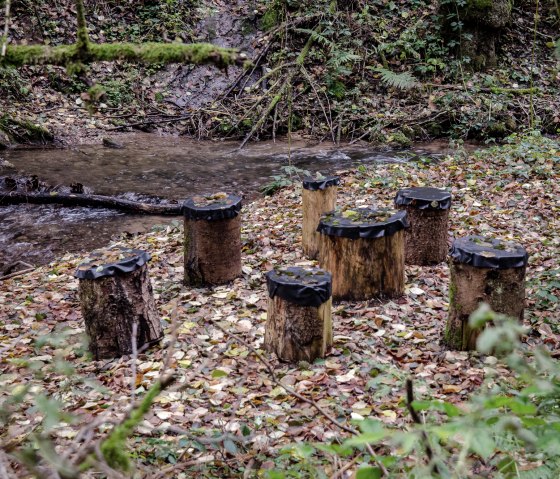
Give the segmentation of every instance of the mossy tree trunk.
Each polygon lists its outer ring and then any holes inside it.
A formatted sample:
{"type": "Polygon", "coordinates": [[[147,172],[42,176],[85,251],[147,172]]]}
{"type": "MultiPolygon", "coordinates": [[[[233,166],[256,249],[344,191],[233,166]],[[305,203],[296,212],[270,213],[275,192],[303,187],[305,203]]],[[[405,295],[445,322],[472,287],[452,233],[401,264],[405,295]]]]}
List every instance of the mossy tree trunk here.
{"type": "Polygon", "coordinates": [[[72,64],[85,64],[100,61],[124,60],[133,62],[154,63],[186,63],[197,64],[212,63],[223,69],[229,65],[243,62],[243,58],[233,49],[223,48],[204,43],[194,44],[168,43],[147,43],[137,44],[127,43],[95,44],[90,42],[87,30],[85,11],[83,0],[76,0],[77,22],[78,27],[76,43],[69,45],[63,45],[52,47],[45,45],[13,45],[7,47],[5,56],[0,58],[0,65],[18,66],[36,64],[45,64],[66,66],[72,64]]]}
{"type": "Polygon", "coordinates": [[[481,70],[495,67],[497,63],[497,44],[500,36],[505,26],[510,23],[513,4],[512,0],[468,0],[461,5],[455,0],[440,0],[440,11],[445,19],[448,36],[459,42],[460,48],[460,54],[462,58],[469,58],[471,68],[475,70],[481,70]],[[461,29],[456,27],[462,25],[461,29]]]}

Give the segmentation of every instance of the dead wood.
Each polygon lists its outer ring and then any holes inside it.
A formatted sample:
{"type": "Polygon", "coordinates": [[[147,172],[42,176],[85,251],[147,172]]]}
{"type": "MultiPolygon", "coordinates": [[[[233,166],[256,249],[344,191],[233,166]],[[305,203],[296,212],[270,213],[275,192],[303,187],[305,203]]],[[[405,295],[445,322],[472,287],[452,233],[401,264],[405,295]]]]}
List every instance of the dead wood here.
{"type": "Polygon", "coordinates": [[[85,194],[79,195],[75,194],[41,193],[28,194],[17,192],[12,192],[0,197],[0,205],[4,206],[8,205],[27,204],[58,204],[63,206],[76,207],[90,207],[116,209],[122,211],[132,213],[154,215],[164,215],[177,216],[181,215],[182,207],[180,204],[151,204],[122,199],[110,196],[85,194]]]}

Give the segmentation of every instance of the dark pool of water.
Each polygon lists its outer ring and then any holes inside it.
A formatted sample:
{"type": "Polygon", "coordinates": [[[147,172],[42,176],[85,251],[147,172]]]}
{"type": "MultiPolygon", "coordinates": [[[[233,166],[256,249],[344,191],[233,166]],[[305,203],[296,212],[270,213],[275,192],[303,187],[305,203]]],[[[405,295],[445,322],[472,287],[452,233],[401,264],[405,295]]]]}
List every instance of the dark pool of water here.
{"type": "MultiPolygon", "coordinates": [[[[125,149],[111,149],[98,145],[87,145],[67,150],[11,150],[0,153],[0,158],[12,164],[19,174],[36,175],[51,185],[69,185],[77,181],[91,188],[96,194],[123,195],[130,198],[146,195],[168,199],[181,200],[195,193],[225,190],[253,198],[262,186],[289,164],[315,172],[326,174],[359,164],[402,161],[422,155],[438,156],[448,152],[445,143],[421,145],[409,151],[383,151],[361,146],[337,146],[330,144],[310,145],[300,141],[289,145],[285,142],[262,142],[249,145],[241,151],[237,149],[238,144],[231,142],[198,142],[182,138],[163,137],[147,134],[133,134],[117,139],[124,144],[125,149]]],[[[48,262],[64,252],[90,250],[108,243],[112,238],[125,232],[136,233],[148,230],[154,225],[171,222],[172,218],[121,214],[113,210],[50,206],[22,205],[0,208],[0,276],[7,266],[17,261],[23,261],[36,265],[48,262]]]]}

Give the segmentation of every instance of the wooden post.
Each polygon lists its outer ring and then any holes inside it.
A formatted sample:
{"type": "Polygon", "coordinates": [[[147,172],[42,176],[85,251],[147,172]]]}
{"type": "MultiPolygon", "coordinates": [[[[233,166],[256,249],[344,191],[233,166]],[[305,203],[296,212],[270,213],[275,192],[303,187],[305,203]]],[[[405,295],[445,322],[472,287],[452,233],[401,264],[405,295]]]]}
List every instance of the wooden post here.
{"type": "Polygon", "coordinates": [[[395,204],[397,208],[406,210],[410,226],[405,232],[405,263],[416,265],[433,265],[445,261],[448,251],[448,234],[449,212],[451,205],[451,193],[437,188],[421,187],[414,187],[399,190],[395,198],[395,204]]]}
{"type": "Polygon", "coordinates": [[[319,244],[320,236],[317,232],[317,228],[322,215],[335,210],[337,189],[336,187],[340,182],[339,176],[331,176],[320,179],[308,178],[303,179],[302,201],[303,207],[302,240],[303,253],[310,259],[316,259],[319,251],[319,244]]]}
{"type": "Polygon", "coordinates": [[[329,352],[332,346],[331,275],[327,272],[317,268],[309,268],[290,267],[267,273],[267,283],[269,295],[267,318],[264,344],[267,351],[274,352],[280,360],[294,362],[304,360],[312,363],[316,358],[323,357],[329,352]]]}
{"type": "Polygon", "coordinates": [[[156,309],[147,267],[150,256],[147,252],[122,248],[112,248],[93,253],[89,259],[78,267],[74,277],[79,278],[79,295],[86,331],[89,338],[89,349],[96,360],[113,358],[132,353],[133,326],[136,322],[136,344],[137,348],[159,341],[163,335],[161,323],[156,309]]]}
{"type": "Polygon", "coordinates": [[[455,240],[450,252],[449,314],[445,336],[445,342],[451,348],[459,350],[476,350],[476,340],[480,331],[471,328],[468,323],[470,315],[485,301],[495,311],[523,321],[525,290],[525,274],[528,257],[527,253],[523,247],[515,243],[473,235],[455,240]]]}
{"type": "Polygon", "coordinates": [[[349,210],[330,213],[322,217],[318,229],[320,233],[319,264],[333,275],[333,299],[363,300],[375,297],[395,297],[403,294],[405,278],[404,269],[404,240],[403,231],[407,226],[405,211],[378,210],[363,208],[355,210],[349,210]]]}
{"type": "Polygon", "coordinates": [[[184,205],[184,284],[195,287],[227,283],[241,275],[241,220],[239,214],[241,207],[241,198],[236,196],[223,193],[219,193],[211,195],[196,196],[187,200],[184,205]]]}

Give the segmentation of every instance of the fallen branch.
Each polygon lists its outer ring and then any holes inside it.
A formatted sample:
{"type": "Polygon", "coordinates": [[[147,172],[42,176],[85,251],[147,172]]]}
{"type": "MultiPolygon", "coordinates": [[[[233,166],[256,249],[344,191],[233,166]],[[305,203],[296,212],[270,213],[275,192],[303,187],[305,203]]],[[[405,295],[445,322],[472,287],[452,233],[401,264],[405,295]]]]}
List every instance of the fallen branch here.
{"type": "Polygon", "coordinates": [[[24,275],[33,271],[37,268],[33,267],[29,267],[31,268],[28,268],[11,273],[0,277],[0,281],[2,281],[20,276],[24,275]]]}
{"type": "Polygon", "coordinates": [[[161,215],[180,216],[182,213],[182,205],[178,204],[151,204],[132,201],[109,196],[100,195],[45,193],[28,194],[15,192],[12,192],[0,197],[0,205],[35,204],[59,204],[65,206],[72,206],[105,208],[114,209],[131,213],[154,215],[161,215]]]}
{"type": "Polygon", "coordinates": [[[46,64],[64,66],[73,63],[90,63],[102,61],[113,61],[118,60],[151,64],[155,63],[214,64],[219,67],[224,68],[229,65],[243,63],[246,59],[233,49],[219,47],[205,43],[186,44],[178,43],[156,43],[152,42],[139,44],[128,43],[96,44],[88,42],[86,51],[79,43],[68,45],[61,45],[53,47],[45,45],[12,45],[7,47],[6,54],[0,61],[3,65],[18,66],[37,64],[46,64]]]}
{"type": "Polygon", "coordinates": [[[313,43],[313,35],[310,36],[297,58],[295,63],[296,65],[290,72],[277,93],[273,97],[268,106],[265,110],[261,117],[246,136],[239,147],[239,149],[242,149],[264,124],[267,120],[269,116],[275,109],[277,105],[291,85],[296,73],[299,72],[303,65],[306,57],[310,50],[311,46],[313,43]]]}

